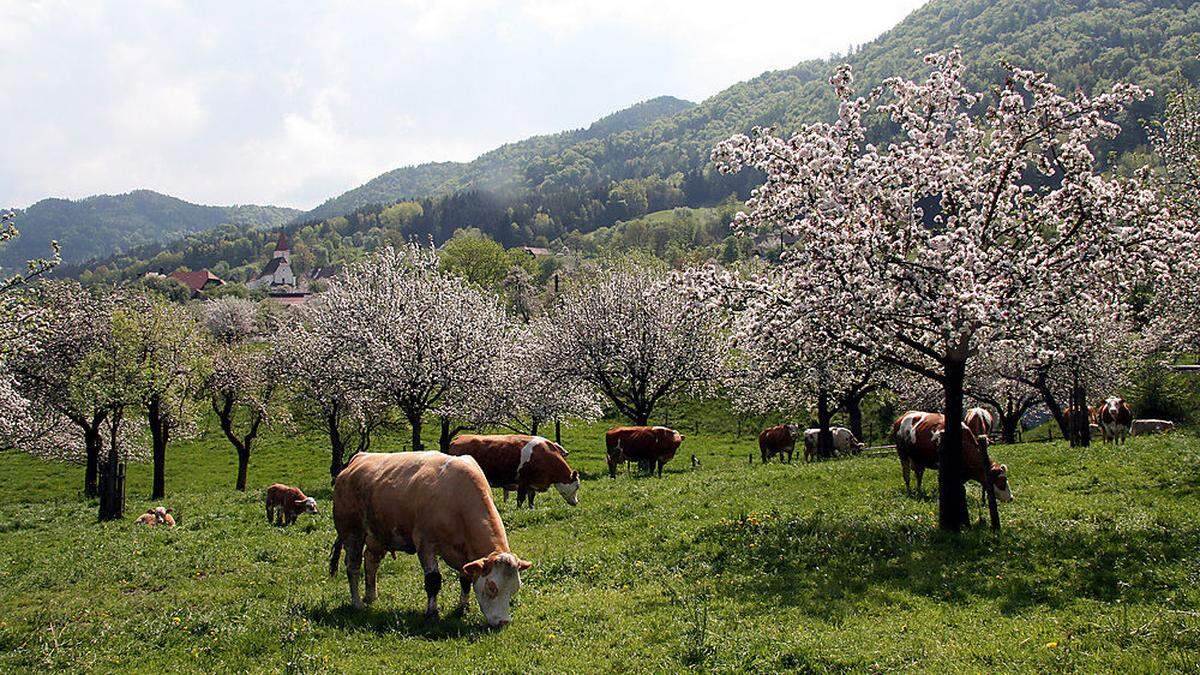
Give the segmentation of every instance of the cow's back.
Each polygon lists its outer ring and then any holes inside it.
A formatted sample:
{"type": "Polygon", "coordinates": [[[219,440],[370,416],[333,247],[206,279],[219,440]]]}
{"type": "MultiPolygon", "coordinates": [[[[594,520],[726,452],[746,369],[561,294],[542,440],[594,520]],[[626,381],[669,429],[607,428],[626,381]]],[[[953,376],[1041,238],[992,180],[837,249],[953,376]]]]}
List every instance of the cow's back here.
{"type": "Polygon", "coordinates": [[[365,529],[389,546],[397,543],[390,538],[396,534],[411,538],[415,530],[450,532],[460,528],[463,517],[490,514],[500,520],[491,499],[486,477],[472,457],[456,457],[434,451],[393,453],[360,453],[336,478],[333,502],[333,517],[340,536],[346,531],[356,532],[365,529]]]}
{"type": "Polygon", "coordinates": [[[446,452],[451,455],[473,457],[484,473],[490,485],[497,487],[508,487],[516,484],[518,480],[518,472],[521,462],[521,453],[530,438],[513,435],[497,436],[464,435],[454,438],[446,452]]]}

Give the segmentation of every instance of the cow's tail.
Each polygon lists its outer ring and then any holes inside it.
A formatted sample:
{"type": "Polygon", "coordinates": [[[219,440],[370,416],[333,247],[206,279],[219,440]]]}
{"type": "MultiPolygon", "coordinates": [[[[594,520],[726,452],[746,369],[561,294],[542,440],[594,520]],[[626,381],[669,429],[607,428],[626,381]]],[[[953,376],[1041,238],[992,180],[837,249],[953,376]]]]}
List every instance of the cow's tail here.
{"type": "Polygon", "coordinates": [[[339,560],[341,556],[343,545],[341,537],[339,536],[334,541],[329,561],[329,573],[331,578],[336,576],[338,570],[339,560]]]}

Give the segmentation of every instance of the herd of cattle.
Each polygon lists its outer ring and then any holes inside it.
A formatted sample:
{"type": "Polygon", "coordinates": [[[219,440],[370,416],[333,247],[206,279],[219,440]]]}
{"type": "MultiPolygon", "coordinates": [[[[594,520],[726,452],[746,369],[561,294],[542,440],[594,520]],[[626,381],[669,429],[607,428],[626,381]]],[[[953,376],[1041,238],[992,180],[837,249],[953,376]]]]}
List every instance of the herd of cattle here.
{"type": "MultiPolygon", "coordinates": [[[[521,585],[520,573],[532,565],[512,552],[491,489],[502,488],[506,502],[510,492],[517,491],[517,504],[533,506],[535,494],[555,488],[569,505],[577,506],[581,475],[567,464],[568,453],[561,445],[535,435],[461,435],[451,442],[447,452],[358,453],[334,480],[333,518],[337,534],[329,558],[329,574],[335,577],[343,552],[351,601],[359,608],[377,598],[376,577],[380,562],[387,553],[403,552],[416,555],[423,569],[428,618],[438,615],[437,596],[442,584],[439,559],[458,572],[461,593],[457,611],[466,612],[472,588],[485,620],[494,628],[509,624],[511,600],[521,585]],[[359,594],[360,570],[365,572],[365,593],[359,594]]],[[[620,464],[637,463],[644,471],[662,473],[663,466],[674,458],[685,436],[665,426],[611,428],[605,437],[609,475],[615,478],[620,464]]],[[[894,421],[892,432],[906,490],[911,490],[910,474],[915,474],[918,492],[926,469],[937,469],[939,449],[946,425],[944,415],[910,410],[894,421]]],[[[1005,465],[985,460],[996,418],[987,410],[974,407],[966,413],[962,427],[963,481],[990,482],[999,501],[1013,501],[1005,465]]],[[[1129,406],[1117,397],[1091,410],[1092,422],[1107,441],[1121,443],[1130,434],[1170,431],[1171,423],[1154,420],[1133,420],[1129,406]]],[[[777,456],[790,462],[797,442],[803,440],[805,461],[815,458],[820,430],[778,424],[758,435],[762,463],[777,456]]],[[[302,513],[317,514],[316,501],[295,488],[275,483],[266,490],[266,521],[288,526],[302,513]]],[[[833,427],[834,450],[839,454],[858,454],[865,447],[847,428],[833,427]]],[[[170,510],[158,506],[137,518],[139,524],[174,527],[170,510]]]]}

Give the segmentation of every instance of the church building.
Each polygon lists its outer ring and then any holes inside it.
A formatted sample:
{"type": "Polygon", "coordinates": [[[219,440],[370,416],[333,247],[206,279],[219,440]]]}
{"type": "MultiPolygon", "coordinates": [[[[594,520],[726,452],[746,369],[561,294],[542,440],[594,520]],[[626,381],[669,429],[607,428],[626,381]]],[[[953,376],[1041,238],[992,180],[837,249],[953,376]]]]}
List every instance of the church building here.
{"type": "Polygon", "coordinates": [[[281,231],[272,258],[267,264],[257,278],[247,283],[248,288],[262,288],[275,289],[281,287],[295,287],[297,280],[290,264],[290,247],[285,233],[281,231]]]}

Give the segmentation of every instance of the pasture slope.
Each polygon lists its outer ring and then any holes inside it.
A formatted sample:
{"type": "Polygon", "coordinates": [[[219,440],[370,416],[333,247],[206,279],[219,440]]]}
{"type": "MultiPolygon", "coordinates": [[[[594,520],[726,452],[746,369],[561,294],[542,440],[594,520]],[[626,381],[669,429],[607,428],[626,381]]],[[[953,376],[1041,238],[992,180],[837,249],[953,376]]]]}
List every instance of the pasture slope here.
{"type": "MultiPolygon", "coordinates": [[[[754,438],[691,434],[664,479],[603,476],[602,423],[567,430],[571,463],[586,474],[579,508],[571,509],[552,491],[541,496],[534,512],[500,505],[514,550],[536,564],[525,576],[509,629],[491,632],[479,614],[424,622],[422,580],[414,556],[386,560],[380,572],[380,600],[362,613],[348,609],[344,576],[330,582],[325,568],[332,533],[326,456],[317,437],[270,435],[252,461],[250,493],[233,492],[233,452],[215,435],[174,448],[169,458],[168,494],[182,525],[173,531],[136,529],[131,518],[147,506],[149,467],[130,470],[130,521],[97,525],[94,505],[78,497],[79,469],[0,453],[0,673],[70,670],[107,672],[597,672],[759,671],[844,672],[913,670],[934,672],[1081,671],[1200,671],[1200,441],[1185,435],[1072,451],[1060,442],[996,448],[993,455],[1008,464],[1018,501],[1002,508],[1007,529],[998,537],[980,527],[955,540],[934,531],[934,497],[905,498],[895,458],[860,458],[809,465],[747,466],[754,438]],[[322,514],[284,530],[266,525],[261,488],[277,480],[297,484],[320,501],[322,514]],[[697,472],[688,467],[692,451],[704,462],[697,472]]],[[[453,607],[457,586],[451,582],[442,591],[442,607],[453,607]]],[[[972,514],[982,515],[973,489],[972,514]]]]}

